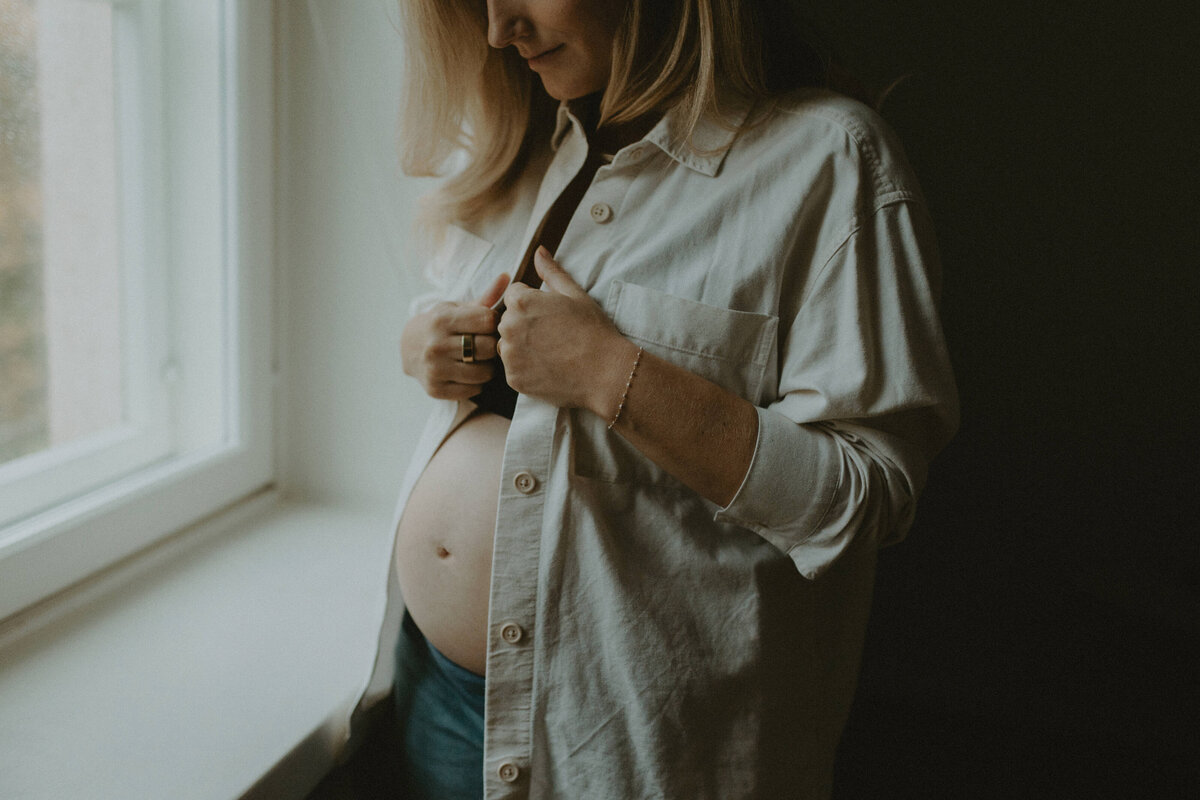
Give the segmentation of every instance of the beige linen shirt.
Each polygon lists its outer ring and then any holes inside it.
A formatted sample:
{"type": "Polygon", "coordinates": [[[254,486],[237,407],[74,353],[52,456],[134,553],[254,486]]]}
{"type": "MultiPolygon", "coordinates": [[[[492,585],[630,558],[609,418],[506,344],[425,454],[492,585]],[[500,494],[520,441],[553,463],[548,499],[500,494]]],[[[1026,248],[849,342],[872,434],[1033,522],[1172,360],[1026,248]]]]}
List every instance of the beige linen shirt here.
{"type": "MultiPolygon", "coordinates": [[[[680,484],[590,413],[520,396],[506,443],[494,550],[487,667],[485,782],[487,798],[820,798],[829,796],[835,750],[853,694],[872,588],[876,548],[907,532],[930,460],[956,428],[956,395],[936,309],[939,266],[928,213],[898,144],[879,118],[857,102],[813,90],[792,96],[765,120],[737,137],[713,119],[702,119],[691,149],[679,139],[679,121],[673,113],[598,171],[557,250],[558,259],[630,340],[756,404],[759,426],[753,461],[734,500],[722,509],[680,484]]],[[[532,170],[517,209],[471,233],[454,228],[429,268],[443,299],[471,299],[499,272],[512,271],[542,215],[585,160],[586,142],[577,119],[563,106],[546,167],[532,170]]],[[[363,703],[370,704],[388,691],[401,606],[394,573],[377,666],[363,703]]],[[[402,490],[397,522],[410,489],[450,427],[456,406],[443,401],[433,411],[402,490]]]]}

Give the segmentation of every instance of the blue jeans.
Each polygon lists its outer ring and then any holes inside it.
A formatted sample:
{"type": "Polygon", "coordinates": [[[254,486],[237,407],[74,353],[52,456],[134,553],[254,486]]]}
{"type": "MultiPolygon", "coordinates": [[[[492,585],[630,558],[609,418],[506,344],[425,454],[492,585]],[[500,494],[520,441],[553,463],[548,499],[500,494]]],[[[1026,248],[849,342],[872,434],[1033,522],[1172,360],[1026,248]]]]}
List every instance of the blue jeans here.
{"type": "Polygon", "coordinates": [[[483,758],[485,679],[450,660],[430,645],[406,612],[396,650],[395,707],[401,753],[399,769],[404,800],[477,800],[483,797],[483,758]]]}

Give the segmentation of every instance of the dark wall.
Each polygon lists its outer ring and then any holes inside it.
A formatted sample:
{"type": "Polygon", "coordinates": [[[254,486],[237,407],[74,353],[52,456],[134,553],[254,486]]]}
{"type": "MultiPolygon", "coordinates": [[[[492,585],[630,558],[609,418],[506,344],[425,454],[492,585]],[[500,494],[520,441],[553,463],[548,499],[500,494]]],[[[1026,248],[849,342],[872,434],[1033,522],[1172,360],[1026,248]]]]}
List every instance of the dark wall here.
{"type": "Polygon", "coordinates": [[[852,70],[874,85],[910,73],[884,106],[922,181],[937,226],[944,264],[943,316],[963,400],[962,430],[935,467],[909,542],[883,552],[859,693],[840,754],[837,798],[1200,797],[1199,741],[1200,527],[1195,510],[1200,492],[1197,351],[1200,147],[1200,15],[1192,3],[1165,7],[1015,2],[983,4],[946,0],[849,0],[819,12],[827,34],[852,70]]]}

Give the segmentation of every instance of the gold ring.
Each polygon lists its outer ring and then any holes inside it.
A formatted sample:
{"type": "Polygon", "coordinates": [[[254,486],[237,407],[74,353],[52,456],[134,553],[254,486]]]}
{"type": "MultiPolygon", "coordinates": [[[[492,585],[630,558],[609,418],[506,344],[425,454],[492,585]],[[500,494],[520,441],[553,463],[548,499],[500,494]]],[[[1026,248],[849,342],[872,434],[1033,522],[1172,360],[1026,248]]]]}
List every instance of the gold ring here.
{"type": "Polygon", "coordinates": [[[465,363],[474,363],[475,359],[475,349],[474,334],[462,334],[461,341],[461,360],[465,363]]]}

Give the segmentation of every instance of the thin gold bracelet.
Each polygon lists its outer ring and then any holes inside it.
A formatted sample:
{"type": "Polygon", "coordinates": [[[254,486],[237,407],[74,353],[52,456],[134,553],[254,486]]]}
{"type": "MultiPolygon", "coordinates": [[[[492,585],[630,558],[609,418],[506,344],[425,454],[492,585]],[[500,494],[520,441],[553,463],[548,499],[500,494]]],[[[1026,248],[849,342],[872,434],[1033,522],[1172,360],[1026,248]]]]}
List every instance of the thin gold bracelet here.
{"type": "Polygon", "coordinates": [[[622,414],[628,394],[630,388],[639,365],[644,349],[643,347],[639,347],[630,373],[615,414],[613,418],[606,428],[611,431],[620,418],[622,414]]]}

